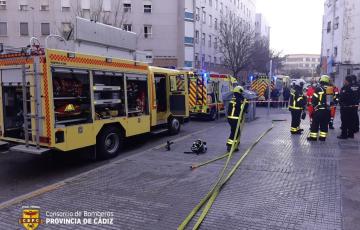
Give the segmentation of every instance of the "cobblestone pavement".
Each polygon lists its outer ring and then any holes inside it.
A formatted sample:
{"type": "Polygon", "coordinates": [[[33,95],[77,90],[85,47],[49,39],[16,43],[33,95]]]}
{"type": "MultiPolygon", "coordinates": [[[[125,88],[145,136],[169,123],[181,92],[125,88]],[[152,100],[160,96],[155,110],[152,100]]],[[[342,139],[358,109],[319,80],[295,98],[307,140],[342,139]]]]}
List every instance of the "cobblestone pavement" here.
{"type": "MultiPolygon", "coordinates": [[[[289,121],[275,123],[275,128],[256,146],[221,192],[201,227],[203,229],[360,229],[360,166],[359,135],[353,140],[337,141],[338,130],[332,131],[326,143],[310,143],[306,141],[307,124],[303,125],[306,130],[302,136],[289,136],[289,121]]],[[[41,207],[43,219],[46,211],[113,211],[115,216],[114,225],[95,226],[55,225],[42,225],[38,229],[175,229],[206,193],[216,179],[224,161],[220,161],[205,167],[192,171],[188,168],[192,163],[203,162],[223,153],[229,129],[225,121],[204,132],[176,142],[172,147],[172,151],[168,152],[161,148],[153,148],[146,152],[115,161],[94,171],[68,182],[62,187],[0,210],[0,229],[22,229],[18,223],[23,205],[36,205],[41,207]],[[201,155],[183,154],[188,151],[193,140],[199,138],[208,142],[208,153],[201,155]]],[[[246,124],[239,153],[235,155],[233,162],[243,153],[262,132],[271,126],[271,117],[264,117],[246,124]]],[[[277,113],[276,118],[289,118],[288,114],[277,113]]]]}

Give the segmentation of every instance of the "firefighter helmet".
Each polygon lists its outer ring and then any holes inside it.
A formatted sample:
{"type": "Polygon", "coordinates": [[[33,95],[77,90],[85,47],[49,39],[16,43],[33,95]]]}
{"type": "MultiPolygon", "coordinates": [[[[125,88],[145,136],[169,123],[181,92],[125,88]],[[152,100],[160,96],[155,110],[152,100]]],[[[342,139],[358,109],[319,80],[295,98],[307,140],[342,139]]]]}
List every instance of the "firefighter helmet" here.
{"type": "Polygon", "coordinates": [[[206,142],[203,141],[199,139],[195,141],[194,141],[191,147],[191,151],[194,153],[199,154],[205,153],[207,150],[206,142]]]}
{"type": "Polygon", "coordinates": [[[236,86],[233,90],[234,93],[239,93],[240,94],[244,92],[244,88],[241,86],[236,86]]]}
{"type": "Polygon", "coordinates": [[[329,84],[330,82],[330,77],[327,75],[322,75],[320,78],[320,82],[321,82],[329,84]]]}
{"type": "Polygon", "coordinates": [[[294,85],[301,87],[303,87],[304,86],[306,82],[302,79],[298,79],[294,81],[294,85]]]}

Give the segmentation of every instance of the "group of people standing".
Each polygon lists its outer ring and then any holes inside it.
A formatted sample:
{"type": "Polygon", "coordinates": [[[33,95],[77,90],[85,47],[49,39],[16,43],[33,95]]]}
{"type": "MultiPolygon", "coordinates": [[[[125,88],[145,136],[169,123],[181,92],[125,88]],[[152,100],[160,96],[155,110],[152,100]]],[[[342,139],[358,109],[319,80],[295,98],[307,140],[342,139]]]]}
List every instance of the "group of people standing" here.
{"type": "Polygon", "coordinates": [[[360,88],[355,75],[350,75],[345,78],[344,85],[340,90],[334,85],[332,84],[329,76],[323,75],[320,79],[318,84],[314,83],[308,87],[306,94],[303,93],[304,81],[298,81],[294,82],[290,95],[290,100],[289,109],[291,113],[292,121],[290,130],[291,134],[301,134],[304,130],[300,128],[301,119],[306,119],[306,111],[307,109],[310,120],[310,133],[307,139],[310,141],[325,141],[327,137],[329,128],[334,130],[334,120],[336,112],[336,107],[340,104],[341,124],[341,135],[337,136],[340,139],[354,138],[354,133],[359,132],[359,121],[358,110],[360,98],[360,88]]]}

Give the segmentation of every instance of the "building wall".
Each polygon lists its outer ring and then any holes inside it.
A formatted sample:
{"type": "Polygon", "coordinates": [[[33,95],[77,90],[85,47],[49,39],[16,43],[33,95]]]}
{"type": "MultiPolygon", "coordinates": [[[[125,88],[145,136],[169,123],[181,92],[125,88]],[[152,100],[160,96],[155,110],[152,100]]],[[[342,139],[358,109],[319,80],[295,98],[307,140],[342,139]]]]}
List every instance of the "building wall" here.
{"type": "Polygon", "coordinates": [[[7,34],[0,37],[0,42],[6,46],[21,47],[28,45],[31,36],[38,37],[43,45],[46,35],[41,35],[41,23],[50,23],[50,33],[55,34],[67,35],[65,29],[72,26],[76,16],[83,17],[122,28],[126,27],[137,34],[138,50],[146,51],[156,65],[192,68],[197,67],[201,69],[200,60],[200,54],[204,54],[203,68],[207,70],[219,70],[223,71],[221,54],[214,47],[215,38],[218,37],[218,29],[215,29],[215,19],[217,19],[217,25],[219,29],[221,16],[231,12],[239,17],[253,28],[255,23],[255,0],[134,0],[16,0],[6,0],[6,9],[0,10],[0,22],[7,22],[7,34]],[[28,22],[29,35],[20,37],[20,22],[28,22]],[[202,31],[206,36],[204,45],[201,44],[201,33],[198,43],[195,38],[195,31],[202,31]],[[145,25],[152,26],[152,34],[145,39],[144,30],[145,25]],[[203,8],[206,15],[204,23],[199,17],[203,16],[202,10],[197,13],[196,8],[203,8]],[[144,5],[151,5],[151,13],[144,12],[144,5]],[[19,3],[27,5],[27,10],[19,11],[19,3]],[[131,11],[125,12],[125,4],[131,4],[131,11]],[[48,5],[47,10],[41,10],[41,5],[48,5]],[[67,4],[71,7],[64,9],[67,4]],[[211,34],[211,46],[209,39],[211,34]],[[198,57],[197,62],[194,57],[198,57]]]}
{"type": "Polygon", "coordinates": [[[268,23],[263,15],[259,13],[256,14],[255,25],[255,33],[256,39],[261,39],[268,42],[270,41],[270,27],[268,23]]]}
{"type": "Polygon", "coordinates": [[[320,55],[308,54],[293,54],[289,55],[286,55],[283,69],[284,71],[288,71],[294,69],[298,69],[307,70],[310,72],[315,72],[317,67],[320,63],[320,55]]]}
{"type": "Polygon", "coordinates": [[[221,18],[230,13],[235,15],[241,19],[253,29],[255,24],[255,13],[256,9],[254,0],[195,0],[195,68],[202,70],[224,72],[224,69],[221,65],[223,60],[218,48],[215,48],[215,42],[218,36],[221,18]],[[202,42],[202,34],[205,34],[205,43],[202,42]],[[215,26],[215,20],[217,20],[217,29],[215,26]],[[197,32],[199,36],[197,40],[196,36],[197,32]],[[205,21],[203,19],[205,14],[205,21]]]}
{"type": "Polygon", "coordinates": [[[358,74],[360,71],[359,67],[360,65],[360,51],[359,47],[360,43],[360,1],[356,0],[326,0],[324,6],[324,10],[322,34],[322,72],[331,75],[334,79],[336,84],[341,85],[345,76],[348,74],[358,74]]]}

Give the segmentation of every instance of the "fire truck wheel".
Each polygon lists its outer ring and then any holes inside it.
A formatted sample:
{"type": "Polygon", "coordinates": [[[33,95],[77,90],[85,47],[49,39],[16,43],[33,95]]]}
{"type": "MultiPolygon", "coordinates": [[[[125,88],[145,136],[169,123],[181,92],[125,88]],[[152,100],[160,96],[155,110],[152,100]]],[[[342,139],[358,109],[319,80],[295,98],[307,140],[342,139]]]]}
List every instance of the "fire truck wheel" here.
{"type": "Polygon", "coordinates": [[[180,123],[179,119],[178,119],[174,117],[170,119],[169,124],[169,129],[168,127],[170,135],[175,135],[179,133],[180,131],[181,124],[180,123]]]}
{"type": "Polygon", "coordinates": [[[211,121],[213,121],[217,119],[217,112],[215,108],[212,108],[210,112],[210,113],[209,117],[211,121]]]}
{"type": "Polygon", "coordinates": [[[122,138],[120,130],[115,127],[105,127],[99,135],[98,134],[96,147],[97,149],[97,155],[99,159],[109,159],[114,157],[118,155],[120,152],[123,146],[123,138],[122,138]]]}

